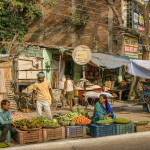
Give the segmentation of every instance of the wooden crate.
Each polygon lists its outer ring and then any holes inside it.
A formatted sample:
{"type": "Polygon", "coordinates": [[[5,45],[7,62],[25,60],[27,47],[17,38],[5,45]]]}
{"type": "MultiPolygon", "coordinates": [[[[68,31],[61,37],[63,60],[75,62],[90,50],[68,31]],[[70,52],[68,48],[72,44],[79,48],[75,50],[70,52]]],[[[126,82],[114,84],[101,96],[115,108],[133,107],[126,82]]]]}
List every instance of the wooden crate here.
{"type": "Polygon", "coordinates": [[[81,137],[85,137],[86,135],[86,126],[66,126],[66,128],[65,132],[66,138],[72,138],[81,137]]]}
{"type": "Polygon", "coordinates": [[[46,141],[60,139],[65,139],[65,127],[60,127],[58,128],[51,128],[47,129],[46,128],[44,129],[43,127],[43,140],[46,141]]]}
{"type": "Polygon", "coordinates": [[[135,126],[136,133],[137,132],[139,132],[150,131],[150,124],[146,125],[135,126]]]}
{"type": "Polygon", "coordinates": [[[43,141],[42,136],[42,129],[37,130],[33,131],[22,131],[18,129],[17,128],[17,133],[15,139],[19,144],[31,143],[38,142],[42,142],[43,141]]]}

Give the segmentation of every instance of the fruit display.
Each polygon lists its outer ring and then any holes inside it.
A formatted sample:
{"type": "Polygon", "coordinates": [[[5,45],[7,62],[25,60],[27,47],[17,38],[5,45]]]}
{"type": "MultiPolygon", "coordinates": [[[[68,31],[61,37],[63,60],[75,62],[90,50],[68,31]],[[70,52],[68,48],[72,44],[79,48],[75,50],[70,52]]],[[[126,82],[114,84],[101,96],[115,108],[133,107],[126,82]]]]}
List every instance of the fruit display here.
{"type": "Polygon", "coordinates": [[[23,113],[29,113],[31,111],[28,109],[22,109],[23,113]]]}
{"type": "Polygon", "coordinates": [[[91,122],[91,120],[84,116],[80,116],[78,117],[73,119],[72,121],[76,122],[74,123],[77,124],[90,124],[91,122]]]}
{"type": "Polygon", "coordinates": [[[51,118],[40,116],[42,117],[38,117],[37,120],[39,120],[42,124],[43,127],[60,127],[60,126],[56,119],[49,119],[51,118]]]}
{"type": "Polygon", "coordinates": [[[59,124],[63,126],[74,126],[75,124],[72,120],[77,117],[78,117],[78,113],[75,113],[71,112],[65,115],[61,116],[58,117],[59,121],[59,124]]]}
{"type": "Polygon", "coordinates": [[[131,122],[132,121],[125,118],[119,118],[115,120],[114,119],[114,123],[122,124],[126,124],[131,122]]]}
{"type": "Polygon", "coordinates": [[[31,129],[38,128],[42,127],[42,123],[40,121],[33,117],[32,119],[22,120],[14,122],[16,126],[19,126],[19,128],[24,129],[31,129]]]}
{"type": "Polygon", "coordinates": [[[83,110],[85,109],[80,105],[76,107],[77,106],[75,106],[71,108],[71,112],[76,113],[80,116],[83,116],[88,115],[88,111],[87,110],[83,110]]]}
{"type": "Polygon", "coordinates": [[[12,115],[12,120],[13,122],[25,119],[29,119],[25,116],[21,115],[12,115]]]}

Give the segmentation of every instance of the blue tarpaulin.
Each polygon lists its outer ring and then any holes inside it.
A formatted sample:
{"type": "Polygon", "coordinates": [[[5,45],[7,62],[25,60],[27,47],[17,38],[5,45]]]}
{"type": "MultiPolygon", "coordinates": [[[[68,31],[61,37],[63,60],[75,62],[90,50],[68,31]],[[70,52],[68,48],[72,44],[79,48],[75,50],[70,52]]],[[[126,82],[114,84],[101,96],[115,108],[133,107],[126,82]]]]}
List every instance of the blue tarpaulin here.
{"type": "Polygon", "coordinates": [[[135,76],[142,77],[143,78],[150,79],[150,61],[148,60],[130,60],[130,64],[129,62],[127,72],[135,76]]]}
{"type": "Polygon", "coordinates": [[[129,64],[131,58],[129,57],[122,56],[118,55],[114,55],[102,53],[92,53],[92,55],[91,62],[97,65],[97,66],[101,66],[106,68],[110,68],[111,69],[120,67],[124,65],[128,65],[128,62],[129,64]]]}

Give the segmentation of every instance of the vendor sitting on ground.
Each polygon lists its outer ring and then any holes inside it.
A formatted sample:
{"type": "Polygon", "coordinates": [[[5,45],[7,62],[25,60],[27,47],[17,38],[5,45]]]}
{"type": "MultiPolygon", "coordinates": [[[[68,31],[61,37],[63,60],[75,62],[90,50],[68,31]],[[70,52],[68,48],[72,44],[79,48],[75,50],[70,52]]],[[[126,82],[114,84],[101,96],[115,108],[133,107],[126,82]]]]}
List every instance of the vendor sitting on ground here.
{"type": "Polygon", "coordinates": [[[95,123],[100,120],[108,120],[112,119],[115,120],[116,118],[116,117],[111,108],[107,99],[107,96],[103,94],[101,96],[100,94],[99,100],[95,105],[94,111],[92,119],[92,122],[95,123]]]}
{"type": "Polygon", "coordinates": [[[9,130],[10,130],[12,135],[13,137],[16,132],[16,128],[15,130],[16,127],[14,123],[12,121],[11,110],[9,109],[10,105],[10,102],[7,100],[2,100],[1,104],[0,113],[0,130],[2,130],[2,133],[0,137],[0,143],[4,143],[6,139],[8,131],[9,130]]]}

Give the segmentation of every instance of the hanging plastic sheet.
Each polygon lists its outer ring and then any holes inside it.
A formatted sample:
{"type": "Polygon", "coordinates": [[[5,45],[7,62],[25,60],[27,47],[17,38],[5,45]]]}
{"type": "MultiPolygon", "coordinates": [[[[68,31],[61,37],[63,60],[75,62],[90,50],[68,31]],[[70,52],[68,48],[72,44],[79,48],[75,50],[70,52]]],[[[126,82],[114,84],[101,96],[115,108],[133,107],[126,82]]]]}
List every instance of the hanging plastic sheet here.
{"type": "Polygon", "coordinates": [[[143,78],[150,79],[150,61],[148,60],[130,60],[130,63],[128,64],[128,68],[127,72],[135,76],[142,77],[143,78]]]}
{"type": "Polygon", "coordinates": [[[91,63],[92,61],[92,64],[94,64],[99,67],[101,66],[107,68],[114,69],[112,68],[117,68],[124,65],[128,65],[128,62],[129,64],[131,58],[129,57],[122,56],[118,55],[114,55],[102,53],[92,53],[92,54],[91,62],[88,62],[91,63]]]}

